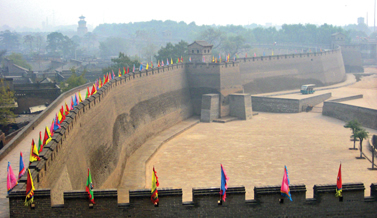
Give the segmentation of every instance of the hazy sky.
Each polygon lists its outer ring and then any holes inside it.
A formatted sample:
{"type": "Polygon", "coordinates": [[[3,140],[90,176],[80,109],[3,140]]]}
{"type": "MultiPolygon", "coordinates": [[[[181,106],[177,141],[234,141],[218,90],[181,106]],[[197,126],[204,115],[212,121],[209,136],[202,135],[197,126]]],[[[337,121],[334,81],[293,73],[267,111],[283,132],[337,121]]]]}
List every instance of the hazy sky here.
{"type": "Polygon", "coordinates": [[[153,20],[166,20],[183,21],[187,23],[194,22],[199,25],[206,24],[226,25],[227,24],[242,25],[254,23],[260,24],[271,23],[275,25],[298,23],[304,23],[321,24],[326,23],[341,26],[352,23],[356,23],[358,17],[365,17],[369,13],[369,26],[373,26],[374,0],[252,0],[234,1],[176,0],[172,1],[162,0],[129,0],[125,1],[117,0],[94,1],[82,0],[66,0],[62,1],[52,0],[0,0],[0,26],[7,25],[13,28],[22,27],[41,28],[47,17],[49,25],[77,25],[79,15],[84,15],[88,25],[96,26],[102,23],[124,23],[153,20]]]}

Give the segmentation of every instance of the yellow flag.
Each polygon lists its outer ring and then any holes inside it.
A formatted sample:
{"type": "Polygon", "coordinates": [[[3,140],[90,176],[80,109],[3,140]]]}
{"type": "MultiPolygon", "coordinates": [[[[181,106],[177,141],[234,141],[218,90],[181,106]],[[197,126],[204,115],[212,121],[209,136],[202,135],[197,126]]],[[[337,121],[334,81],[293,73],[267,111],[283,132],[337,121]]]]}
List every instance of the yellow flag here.
{"type": "Polygon", "coordinates": [[[33,162],[38,161],[40,160],[39,155],[39,153],[37,147],[35,145],[34,140],[32,140],[31,149],[29,161],[30,163],[33,162]]]}
{"type": "Polygon", "coordinates": [[[79,95],[79,102],[82,102],[82,99],[80,91],[78,95],[79,95]]]}
{"type": "Polygon", "coordinates": [[[169,63],[173,64],[173,61],[171,57],[171,62],[169,63]]]}
{"type": "Polygon", "coordinates": [[[150,68],[149,67],[148,63],[147,62],[146,69],[150,68]]]}
{"type": "Polygon", "coordinates": [[[51,133],[48,127],[46,125],[46,132],[48,136],[48,139],[46,141],[45,145],[46,145],[52,140],[51,133]]]}
{"type": "Polygon", "coordinates": [[[274,55],[274,51],[272,51],[272,57],[274,55]]]}

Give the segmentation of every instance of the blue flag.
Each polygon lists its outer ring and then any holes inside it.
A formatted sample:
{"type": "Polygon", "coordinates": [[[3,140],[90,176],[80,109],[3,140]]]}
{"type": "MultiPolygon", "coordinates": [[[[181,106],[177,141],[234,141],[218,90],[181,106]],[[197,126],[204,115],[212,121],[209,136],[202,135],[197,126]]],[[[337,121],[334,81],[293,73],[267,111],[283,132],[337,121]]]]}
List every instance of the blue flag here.
{"type": "Polygon", "coordinates": [[[142,71],[143,67],[142,66],[142,62],[140,65],[139,71],[142,71]]]}
{"type": "Polygon", "coordinates": [[[226,191],[228,187],[227,182],[229,178],[227,176],[225,169],[224,170],[222,163],[221,165],[221,183],[220,192],[220,196],[222,196],[222,199],[225,203],[226,195],[226,191]]]}

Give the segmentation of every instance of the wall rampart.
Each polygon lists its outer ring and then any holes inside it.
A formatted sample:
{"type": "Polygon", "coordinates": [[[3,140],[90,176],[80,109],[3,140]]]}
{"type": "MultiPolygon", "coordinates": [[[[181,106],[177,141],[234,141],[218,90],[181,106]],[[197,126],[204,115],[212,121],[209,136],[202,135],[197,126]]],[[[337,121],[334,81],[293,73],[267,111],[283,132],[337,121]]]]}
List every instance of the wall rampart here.
{"type": "Polygon", "coordinates": [[[117,203],[118,194],[116,189],[104,190],[94,190],[95,205],[91,206],[86,192],[82,190],[64,192],[64,203],[59,205],[51,206],[51,193],[49,189],[35,190],[35,205],[33,209],[23,206],[25,195],[24,190],[18,188],[9,194],[11,217],[37,217],[42,214],[47,217],[67,216],[72,217],[159,217],[231,217],[321,217],[329,216],[354,217],[362,216],[367,217],[374,217],[377,212],[377,184],[371,184],[371,196],[364,197],[364,184],[360,183],[343,184],[342,198],[335,198],[336,185],[315,185],[313,198],[306,199],[306,185],[289,185],[293,201],[289,201],[286,197],[281,201],[280,186],[254,187],[254,199],[245,200],[246,189],[242,186],[236,187],[228,187],[226,201],[219,203],[219,188],[196,188],[192,190],[193,201],[187,202],[182,202],[182,189],[159,189],[159,203],[158,207],[153,206],[150,199],[150,190],[135,190],[129,192],[129,203],[117,203]]]}
{"type": "MultiPolygon", "coordinates": [[[[177,64],[128,74],[110,81],[89,98],[82,102],[72,110],[61,125],[61,129],[55,132],[51,142],[46,145],[40,155],[41,161],[32,163],[30,167],[35,183],[36,188],[52,188],[52,204],[59,204],[63,199],[63,191],[82,189],[85,185],[87,168],[91,169],[94,183],[99,187],[118,187],[122,178],[127,158],[143,143],[149,138],[185,119],[192,115],[189,89],[183,64],[177,64]]],[[[20,181],[26,183],[26,175],[20,181]]]]}
{"type": "Polygon", "coordinates": [[[377,110],[369,108],[361,107],[338,102],[330,101],[325,101],[323,107],[322,115],[328,116],[347,122],[355,119],[359,121],[362,125],[362,126],[374,129],[377,129],[377,110]]]}
{"type": "Polygon", "coordinates": [[[291,54],[243,58],[239,59],[240,65],[241,80],[244,87],[245,92],[253,94],[286,90],[299,88],[303,84],[315,84],[318,86],[328,85],[344,81],[345,77],[345,70],[340,48],[335,50],[312,53],[291,54]]]}

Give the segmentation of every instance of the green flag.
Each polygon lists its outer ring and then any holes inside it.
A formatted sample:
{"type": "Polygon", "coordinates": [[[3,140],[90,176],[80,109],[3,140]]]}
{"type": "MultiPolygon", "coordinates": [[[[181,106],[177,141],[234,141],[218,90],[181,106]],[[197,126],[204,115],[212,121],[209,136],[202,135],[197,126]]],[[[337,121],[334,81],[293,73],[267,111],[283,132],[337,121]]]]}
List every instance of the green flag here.
{"type": "Polygon", "coordinates": [[[91,174],[89,168],[88,169],[88,176],[86,184],[86,190],[89,196],[89,199],[91,203],[95,204],[94,199],[93,188],[94,188],[92,183],[91,174]]]}

